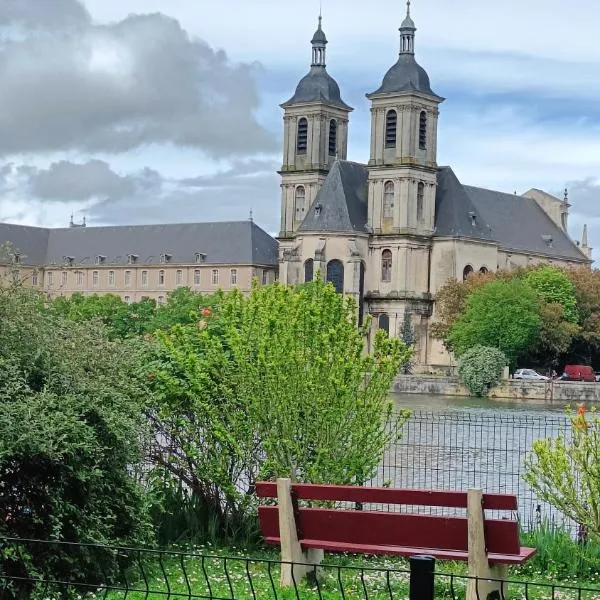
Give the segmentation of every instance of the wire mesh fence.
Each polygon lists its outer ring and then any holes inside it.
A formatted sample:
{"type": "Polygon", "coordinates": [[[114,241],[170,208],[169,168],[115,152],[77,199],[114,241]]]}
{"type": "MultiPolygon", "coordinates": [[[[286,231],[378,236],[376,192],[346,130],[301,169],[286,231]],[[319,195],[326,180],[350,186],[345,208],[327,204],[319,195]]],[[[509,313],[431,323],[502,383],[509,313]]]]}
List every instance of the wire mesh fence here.
{"type": "MultiPolygon", "coordinates": [[[[480,592],[491,581],[437,570],[432,560],[430,572],[399,567],[357,566],[346,564],[323,564],[312,568],[308,578],[293,577],[291,587],[281,589],[279,581],[280,570],[285,563],[275,560],[169,550],[146,549],[9,538],[0,538],[0,596],[3,600],[32,599],[54,600],[85,597],[105,600],[150,599],[278,600],[371,599],[376,600],[391,599],[431,600],[435,598],[462,600],[466,598],[469,581],[474,590],[474,598],[485,598],[480,592]]],[[[591,587],[516,580],[492,580],[502,584],[499,600],[507,598],[550,600],[597,600],[600,596],[600,587],[591,587]]]]}
{"type": "Polygon", "coordinates": [[[523,529],[528,530],[546,520],[576,531],[577,524],[569,521],[560,513],[539,499],[523,478],[525,457],[531,450],[534,440],[562,435],[569,439],[571,434],[570,422],[566,416],[535,415],[518,413],[511,415],[469,414],[462,412],[434,412],[416,411],[399,431],[393,431],[393,441],[387,449],[377,473],[368,485],[388,485],[392,487],[453,490],[465,490],[474,486],[490,493],[508,493],[517,495],[519,506],[519,516],[523,529]]]}

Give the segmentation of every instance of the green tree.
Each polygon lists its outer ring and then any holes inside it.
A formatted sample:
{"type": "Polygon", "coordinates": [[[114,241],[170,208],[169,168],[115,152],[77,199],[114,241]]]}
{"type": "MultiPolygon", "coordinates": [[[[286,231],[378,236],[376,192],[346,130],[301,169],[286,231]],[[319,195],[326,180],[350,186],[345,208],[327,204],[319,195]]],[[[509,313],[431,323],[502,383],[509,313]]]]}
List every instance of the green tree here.
{"type": "Polygon", "coordinates": [[[523,279],[533,288],[546,303],[558,305],[562,306],[564,319],[571,323],[578,323],[578,318],[577,301],[575,293],[575,287],[568,277],[564,270],[552,266],[544,265],[528,272],[523,279]]]}
{"type": "Polygon", "coordinates": [[[525,282],[520,279],[492,281],[467,297],[465,311],[455,322],[448,336],[448,340],[458,357],[474,346],[479,345],[499,348],[513,365],[519,356],[524,353],[537,337],[541,326],[541,320],[539,314],[539,300],[535,291],[525,282]]]}
{"type": "Polygon", "coordinates": [[[537,494],[539,498],[547,502],[573,521],[584,526],[591,535],[600,541],[600,419],[594,415],[590,418],[586,417],[585,408],[580,405],[575,416],[571,418],[572,427],[570,436],[560,435],[556,438],[537,440],[533,443],[532,452],[527,456],[525,480],[537,494]]]}
{"type": "MultiPolygon", "coordinates": [[[[145,494],[130,472],[140,461],[140,440],[142,432],[142,408],[146,393],[134,376],[134,366],[140,353],[132,345],[108,341],[104,327],[97,323],[76,323],[47,310],[42,296],[16,285],[0,288],[0,491],[0,535],[36,539],[123,544],[145,543],[151,537],[145,494]]],[[[51,556],[39,547],[4,563],[5,568],[20,571],[44,567],[59,580],[67,573],[79,572],[91,583],[116,566],[69,555],[68,550],[56,547],[51,556]]]]}
{"type": "Polygon", "coordinates": [[[211,518],[218,520],[218,529],[225,533],[247,517],[252,483],[259,478],[286,476],[303,481],[358,484],[368,481],[378,465],[390,436],[386,426],[390,420],[402,421],[406,415],[392,417],[388,391],[393,378],[411,353],[402,342],[378,333],[373,356],[364,352],[364,330],[358,327],[356,308],[352,300],[335,293],[334,288],[319,281],[296,287],[255,285],[247,298],[238,291],[225,295],[193,325],[177,325],[167,332],[157,332],[156,361],[150,374],[160,396],[154,419],[155,428],[177,451],[159,452],[158,461],[175,482],[184,481],[202,501],[211,518]]]}
{"type": "Polygon", "coordinates": [[[459,363],[459,375],[461,380],[473,395],[478,396],[485,396],[489,390],[500,381],[504,369],[507,365],[507,359],[503,352],[497,348],[494,348],[478,345],[466,351],[461,357],[459,363]]]}

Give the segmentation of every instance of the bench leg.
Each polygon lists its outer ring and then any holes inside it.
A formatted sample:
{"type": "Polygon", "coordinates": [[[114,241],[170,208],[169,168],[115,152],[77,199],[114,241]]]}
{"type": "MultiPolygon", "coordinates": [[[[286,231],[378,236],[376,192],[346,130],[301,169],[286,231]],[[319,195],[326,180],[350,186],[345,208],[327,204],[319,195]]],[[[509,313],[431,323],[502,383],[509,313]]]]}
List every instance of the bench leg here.
{"type": "Polygon", "coordinates": [[[508,565],[489,565],[487,557],[485,540],[483,506],[482,502],[483,498],[482,491],[478,489],[469,489],[468,494],[467,508],[468,526],[468,576],[479,578],[478,580],[473,579],[468,581],[467,592],[467,600],[504,600],[507,593],[507,584],[502,582],[486,581],[484,579],[506,579],[508,571],[508,565]]]}
{"type": "MultiPolygon", "coordinates": [[[[467,588],[467,593],[466,600],[504,600],[508,595],[508,585],[506,581],[487,581],[484,579],[469,580],[467,588]]],[[[487,567],[488,573],[484,576],[494,580],[506,580],[508,573],[508,565],[495,565],[487,567]]],[[[472,576],[482,577],[482,575],[477,575],[469,573],[472,576]]]]}
{"type": "Polygon", "coordinates": [[[291,479],[277,479],[277,486],[279,509],[279,523],[282,566],[281,564],[280,587],[288,587],[299,584],[302,578],[310,572],[315,572],[315,566],[321,563],[324,554],[323,550],[313,549],[303,552],[298,537],[298,529],[295,522],[294,511],[291,493],[291,479]]]}

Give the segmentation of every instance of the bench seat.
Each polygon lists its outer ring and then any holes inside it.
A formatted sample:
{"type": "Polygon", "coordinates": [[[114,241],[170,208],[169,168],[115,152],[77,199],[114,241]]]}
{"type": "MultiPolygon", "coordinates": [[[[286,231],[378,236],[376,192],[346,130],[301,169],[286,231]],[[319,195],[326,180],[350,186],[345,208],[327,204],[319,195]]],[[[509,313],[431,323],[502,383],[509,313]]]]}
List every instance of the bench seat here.
{"type": "MultiPolygon", "coordinates": [[[[328,552],[337,552],[355,554],[400,556],[409,557],[415,555],[423,555],[432,556],[439,560],[468,561],[468,552],[464,551],[433,548],[425,548],[383,545],[370,545],[335,542],[311,539],[301,539],[300,543],[303,550],[310,549],[321,549],[328,552]]],[[[487,557],[490,564],[496,563],[517,565],[525,562],[535,554],[536,548],[521,547],[519,555],[511,554],[488,553],[487,557]]],[[[280,537],[266,537],[264,542],[274,545],[280,545],[280,537]]]]}

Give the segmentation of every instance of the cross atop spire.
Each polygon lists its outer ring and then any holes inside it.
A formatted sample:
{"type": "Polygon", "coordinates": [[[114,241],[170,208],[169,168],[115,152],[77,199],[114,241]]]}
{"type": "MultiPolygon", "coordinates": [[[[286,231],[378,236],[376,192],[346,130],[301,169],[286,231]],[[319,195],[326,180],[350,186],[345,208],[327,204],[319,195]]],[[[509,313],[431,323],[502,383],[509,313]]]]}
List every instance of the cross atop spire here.
{"type": "Polygon", "coordinates": [[[407,0],[407,17],[410,17],[410,12],[411,0],[407,0]]]}

